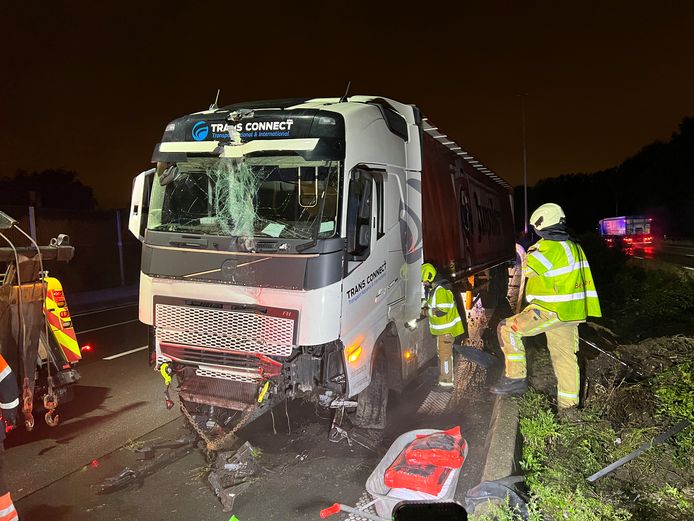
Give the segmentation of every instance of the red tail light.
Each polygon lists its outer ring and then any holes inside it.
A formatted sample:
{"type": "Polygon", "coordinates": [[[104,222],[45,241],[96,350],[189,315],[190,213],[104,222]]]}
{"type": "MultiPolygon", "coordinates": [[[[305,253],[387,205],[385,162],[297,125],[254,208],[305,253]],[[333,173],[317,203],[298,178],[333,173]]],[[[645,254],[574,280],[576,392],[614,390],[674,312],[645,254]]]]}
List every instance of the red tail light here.
{"type": "Polygon", "coordinates": [[[90,352],[94,349],[93,348],[91,345],[87,344],[81,347],[81,349],[82,352],[90,352]]]}
{"type": "Polygon", "coordinates": [[[60,312],[60,317],[63,318],[68,318],[69,316],[69,312],[66,310],[64,310],[60,312]]]}

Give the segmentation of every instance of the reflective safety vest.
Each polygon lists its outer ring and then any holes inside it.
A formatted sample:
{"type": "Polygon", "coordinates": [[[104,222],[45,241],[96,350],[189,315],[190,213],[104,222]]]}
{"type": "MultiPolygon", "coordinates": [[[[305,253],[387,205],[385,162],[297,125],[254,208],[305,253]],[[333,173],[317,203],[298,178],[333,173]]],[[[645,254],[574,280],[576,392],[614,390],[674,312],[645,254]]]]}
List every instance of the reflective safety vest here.
{"type": "Polygon", "coordinates": [[[456,306],[454,294],[452,292],[441,285],[436,285],[429,293],[427,300],[430,330],[431,334],[436,336],[445,334],[449,334],[455,337],[464,332],[464,327],[456,306]],[[437,317],[434,312],[435,309],[445,314],[437,317]]]}
{"type": "Polygon", "coordinates": [[[529,275],[526,285],[526,301],[556,313],[561,321],[578,321],[585,320],[587,316],[601,317],[601,310],[591,271],[584,252],[580,245],[570,241],[555,241],[542,239],[529,248],[526,260],[525,274],[529,275]],[[538,276],[533,276],[533,271],[538,276]]]}

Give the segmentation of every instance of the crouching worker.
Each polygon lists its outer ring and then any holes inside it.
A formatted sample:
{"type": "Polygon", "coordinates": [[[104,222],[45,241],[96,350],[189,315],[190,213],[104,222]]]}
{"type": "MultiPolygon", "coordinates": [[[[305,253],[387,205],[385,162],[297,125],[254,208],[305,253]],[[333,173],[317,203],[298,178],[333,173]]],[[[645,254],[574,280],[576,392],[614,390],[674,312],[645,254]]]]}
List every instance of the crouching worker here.
{"type": "Polygon", "coordinates": [[[0,410],[2,414],[2,422],[0,422],[0,521],[18,521],[18,515],[13,504],[9,490],[5,482],[3,474],[4,450],[2,446],[5,436],[6,431],[14,427],[19,401],[18,387],[16,378],[12,370],[4,358],[0,354],[0,410]]]}
{"type": "Polygon", "coordinates": [[[445,389],[454,388],[454,368],[453,345],[455,338],[465,332],[462,320],[458,312],[454,295],[449,282],[438,274],[433,265],[429,263],[424,263],[421,268],[422,280],[424,287],[426,300],[424,304],[429,318],[430,333],[436,337],[439,362],[439,386],[445,389]]]}
{"type": "Polygon", "coordinates": [[[512,394],[522,394],[527,388],[526,355],[522,338],[545,333],[557,384],[559,413],[564,414],[579,404],[580,377],[577,355],[579,340],[578,326],[589,316],[597,317],[601,316],[599,301],[588,262],[581,246],[572,240],[567,232],[565,214],[558,204],[549,203],[541,206],[531,215],[530,222],[541,239],[528,249],[523,274],[527,278],[525,295],[528,305],[521,312],[502,321],[497,328],[498,339],[505,356],[505,372],[499,383],[490,389],[494,393],[503,395],[512,394]]]}

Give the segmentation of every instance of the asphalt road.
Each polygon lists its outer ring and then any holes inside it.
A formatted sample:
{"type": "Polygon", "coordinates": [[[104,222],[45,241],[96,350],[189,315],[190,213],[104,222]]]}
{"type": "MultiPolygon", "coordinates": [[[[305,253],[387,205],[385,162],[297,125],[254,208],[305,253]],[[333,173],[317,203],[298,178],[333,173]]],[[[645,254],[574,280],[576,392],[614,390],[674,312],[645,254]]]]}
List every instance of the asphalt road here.
{"type": "Polygon", "coordinates": [[[148,367],[146,348],[120,355],[146,345],[147,331],[137,320],[137,306],[131,306],[73,317],[80,343],[92,345],[93,351],[84,354],[84,358],[78,367],[82,377],[75,389],[75,395],[72,401],[59,406],[60,426],[50,429],[38,415],[35,429],[29,433],[21,429],[12,432],[5,443],[4,472],[15,498],[19,499],[63,477],[123,445],[175,419],[177,415],[166,410],[161,395],[161,382],[148,367]]]}
{"type": "MultiPolygon", "coordinates": [[[[174,440],[189,432],[178,410],[165,410],[161,379],[147,366],[146,329],[137,322],[137,307],[113,307],[108,310],[73,316],[80,342],[94,347],[79,366],[82,376],[73,402],[60,407],[61,424],[52,430],[39,420],[33,433],[13,432],[7,442],[3,469],[23,521],[141,520],[154,521],[200,520],[227,521],[232,514],[224,511],[206,480],[208,467],[201,451],[194,449],[176,457],[173,462],[130,488],[100,496],[94,492],[105,478],[115,476],[127,467],[138,468],[133,445],[153,441],[174,440]]],[[[337,501],[352,505],[366,501],[364,482],[394,439],[402,433],[415,428],[448,428],[460,424],[470,448],[455,497],[462,499],[466,490],[479,482],[486,453],[485,440],[493,402],[492,396],[481,388],[444,410],[431,400],[435,374],[433,367],[390,404],[388,429],[376,452],[343,440],[337,444],[328,442],[330,419],[317,416],[313,406],[296,401],[281,405],[240,431],[238,435],[260,449],[260,470],[250,488],[237,497],[233,512],[239,520],[319,520],[318,511],[337,501]]]]}
{"type": "Polygon", "coordinates": [[[667,242],[664,242],[657,245],[653,255],[656,259],[676,265],[687,271],[694,271],[694,245],[684,244],[671,244],[667,242]]]}

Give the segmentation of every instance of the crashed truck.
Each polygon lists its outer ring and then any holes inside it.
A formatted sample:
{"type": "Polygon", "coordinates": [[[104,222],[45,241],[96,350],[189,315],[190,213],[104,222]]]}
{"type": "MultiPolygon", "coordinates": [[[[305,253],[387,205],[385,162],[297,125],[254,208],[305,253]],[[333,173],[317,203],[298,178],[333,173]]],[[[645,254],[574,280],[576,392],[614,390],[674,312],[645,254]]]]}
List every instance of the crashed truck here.
{"type": "Polygon", "coordinates": [[[492,308],[505,296],[509,267],[515,256],[510,186],[422,116],[417,107],[380,97],[354,96],[347,98],[299,99],[241,103],[187,115],[168,124],[151,160],[157,165],[134,178],[129,228],[143,243],[139,305],[139,319],[150,328],[150,361],[167,377],[175,376],[182,407],[188,417],[227,427],[239,421],[249,421],[286,399],[311,398],[322,406],[345,410],[356,427],[383,428],[389,390],[401,391],[436,354],[435,342],[425,321],[419,321],[423,292],[419,271],[423,262],[432,262],[454,285],[461,309],[479,301],[492,308]]]}

